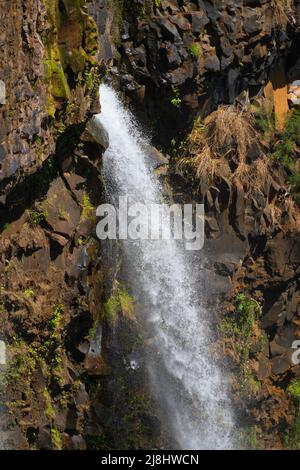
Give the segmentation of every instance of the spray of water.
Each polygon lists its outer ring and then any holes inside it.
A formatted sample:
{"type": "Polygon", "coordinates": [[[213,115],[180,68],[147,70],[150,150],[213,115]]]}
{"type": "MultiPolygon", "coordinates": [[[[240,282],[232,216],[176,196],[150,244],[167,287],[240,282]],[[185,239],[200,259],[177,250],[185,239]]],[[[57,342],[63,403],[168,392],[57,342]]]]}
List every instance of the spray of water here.
{"type": "MultiPolygon", "coordinates": [[[[210,314],[203,306],[203,297],[206,293],[201,291],[201,283],[194,283],[197,276],[197,265],[191,263],[190,257],[180,242],[172,240],[130,240],[122,242],[128,273],[128,280],[141,308],[140,316],[151,346],[147,355],[147,365],[151,385],[161,409],[162,416],[169,428],[174,448],[185,449],[228,449],[233,447],[232,433],[234,424],[230,401],[227,394],[228,386],[226,376],[216,364],[211,355],[212,334],[209,320],[210,314]]],[[[104,178],[109,199],[113,201],[116,196],[126,195],[133,201],[146,204],[161,203],[164,197],[163,189],[153,174],[144,136],[131,113],[125,108],[115,91],[107,85],[102,85],[100,89],[102,111],[98,118],[109,134],[110,145],[104,156],[104,178]]]]}

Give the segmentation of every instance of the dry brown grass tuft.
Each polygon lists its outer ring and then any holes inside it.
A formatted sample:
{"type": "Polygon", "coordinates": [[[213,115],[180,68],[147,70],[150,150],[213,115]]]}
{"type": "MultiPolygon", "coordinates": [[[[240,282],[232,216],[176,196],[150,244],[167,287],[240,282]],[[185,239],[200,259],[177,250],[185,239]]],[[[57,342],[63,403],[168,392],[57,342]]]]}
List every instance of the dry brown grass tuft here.
{"type": "Polygon", "coordinates": [[[291,22],[294,14],[294,1],[292,0],[272,0],[271,5],[273,12],[275,25],[279,27],[286,28],[289,22],[291,22]]]}
{"type": "Polygon", "coordinates": [[[203,124],[196,123],[188,139],[186,148],[189,158],[182,158],[179,163],[179,169],[191,168],[195,173],[197,178],[210,184],[221,175],[231,180],[240,179],[246,185],[258,185],[262,184],[267,174],[268,163],[266,158],[261,158],[250,164],[247,161],[247,156],[253,144],[258,144],[258,136],[253,124],[254,117],[250,112],[239,109],[233,105],[229,106],[221,106],[207,117],[203,124]]]}
{"type": "Polygon", "coordinates": [[[252,124],[252,114],[239,110],[233,106],[220,106],[217,110],[208,116],[205,122],[207,143],[210,147],[213,154],[217,157],[223,157],[235,150],[239,160],[241,162],[245,161],[247,152],[252,144],[256,134],[252,124]]]}

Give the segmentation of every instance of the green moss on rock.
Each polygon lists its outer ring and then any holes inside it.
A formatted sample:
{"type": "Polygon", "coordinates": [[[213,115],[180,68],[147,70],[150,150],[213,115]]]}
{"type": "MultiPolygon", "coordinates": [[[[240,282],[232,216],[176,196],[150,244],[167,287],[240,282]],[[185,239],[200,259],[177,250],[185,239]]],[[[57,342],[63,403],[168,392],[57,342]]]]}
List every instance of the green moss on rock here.
{"type": "Polygon", "coordinates": [[[86,0],[62,0],[59,4],[58,0],[44,0],[44,4],[46,9],[48,22],[50,26],[46,34],[41,37],[47,52],[44,60],[45,66],[45,78],[49,84],[49,94],[46,101],[46,110],[49,115],[54,117],[57,109],[61,108],[61,102],[65,102],[69,100],[71,94],[70,89],[74,84],[74,79],[82,86],[80,79],[87,74],[90,68],[96,66],[96,56],[98,49],[98,34],[96,22],[86,13],[86,0]],[[67,71],[69,68],[73,73],[72,82],[70,82],[67,71]]]}
{"type": "Polygon", "coordinates": [[[103,307],[102,318],[104,318],[108,321],[115,321],[119,313],[121,313],[125,316],[132,320],[135,316],[135,312],[134,299],[120,283],[116,282],[114,286],[113,291],[109,299],[104,303],[103,307]]]}
{"type": "Polygon", "coordinates": [[[45,75],[46,80],[48,80],[50,84],[50,93],[52,97],[59,99],[68,99],[70,95],[70,90],[66,76],[62,65],[60,52],[59,49],[54,46],[49,49],[47,57],[45,61],[45,66],[46,70],[45,75]]]}

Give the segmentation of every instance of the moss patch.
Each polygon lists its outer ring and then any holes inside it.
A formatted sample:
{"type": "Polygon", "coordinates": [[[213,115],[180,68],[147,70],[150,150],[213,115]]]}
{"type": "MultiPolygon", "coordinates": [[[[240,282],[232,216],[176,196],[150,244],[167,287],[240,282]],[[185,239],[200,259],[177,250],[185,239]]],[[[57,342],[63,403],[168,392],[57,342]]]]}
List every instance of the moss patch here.
{"type": "Polygon", "coordinates": [[[46,80],[48,80],[50,84],[50,93],[54,98],[61,99],[68,99],[70,95],[70,90],[67,79],[64,72],[63,66],[61,61],[61,57],[59,49],[53,46],[48,50],[48,55],[44,62],[46,70],[45,75],[46,80]]]}
{"type": "Polygon", "coordinates": [[[135,315],[135,311],[134,300],[133,298],[119,282],[116,282],[114,286],[113,291],[109,299],[104,303],[102,313],[102,317],[109,321],[115,321],[119,313],[121,313],[131,319],[134,319],[135,315]]]}

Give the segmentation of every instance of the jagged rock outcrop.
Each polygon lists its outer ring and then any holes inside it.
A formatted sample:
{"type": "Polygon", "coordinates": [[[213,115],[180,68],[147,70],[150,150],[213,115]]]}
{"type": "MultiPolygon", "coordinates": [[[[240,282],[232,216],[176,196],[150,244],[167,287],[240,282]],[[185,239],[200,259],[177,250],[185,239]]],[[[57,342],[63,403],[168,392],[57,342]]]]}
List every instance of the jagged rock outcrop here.
{"type": "MultiPolygon", "coordinates": [[[[271,67],[287,52],[294,36],[297,20],[296,10],[291,8],[290,2],[283,4],[269,0],[255,2],[249,1],[163,0],[158,3],[143,1],[124,9],[123,16],[124,20],[120,33],[121,40],[118,50],[121,55],[116,73],[122,88],[146,114],[146,118],[154,122],[160,120],[158,139],[165,142],[188,128],[197,112],[207,113],[220,103],[232,103],[239,94],[246,91],[250,96],[254,95],[268,82],[271,67]]],[[[101,17],[105,21],[105,12],[101,17]]]]}

